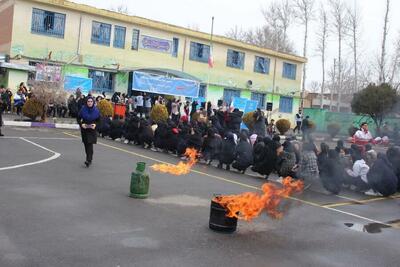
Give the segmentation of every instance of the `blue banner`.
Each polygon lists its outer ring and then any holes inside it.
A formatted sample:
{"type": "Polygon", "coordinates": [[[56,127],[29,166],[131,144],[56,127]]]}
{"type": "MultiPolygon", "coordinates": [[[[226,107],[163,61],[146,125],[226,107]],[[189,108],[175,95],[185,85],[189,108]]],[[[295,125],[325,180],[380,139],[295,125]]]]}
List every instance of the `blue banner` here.
{"type": "Polygon", "coordinates": [[[88,94],[92,89],[92,79],[90,78],[81,77],[77,76],[65,76],[64,79],[64,89],[68,91],[74,91],[78,88],[80,88],[83,94],[88,94]]]}
{"type": "Polygon", "coordinates": [[[258,101],[254,100],[247,100],[245,109],[244,110],[245,113],[256,111],[258,106],[258,101]]]}
{"type": "Polygon", "coordinates": [[[247,101],[249,100],[245,98],[235,97],[234,97],[231,105],[235,108],[236,108],[243,111],[245,110],[247,101]]]}
{"type": "Polygon", "coordinates": [[[197,98],[199,93],[199,88],[200,84],[198,82],[189,80],[174,78],[168,78],[164,76],[154,75],[148,73],[138,72],[134,72],[133,82],[132,89],[134,90],[146,92],[185,97],[197,98]]]}

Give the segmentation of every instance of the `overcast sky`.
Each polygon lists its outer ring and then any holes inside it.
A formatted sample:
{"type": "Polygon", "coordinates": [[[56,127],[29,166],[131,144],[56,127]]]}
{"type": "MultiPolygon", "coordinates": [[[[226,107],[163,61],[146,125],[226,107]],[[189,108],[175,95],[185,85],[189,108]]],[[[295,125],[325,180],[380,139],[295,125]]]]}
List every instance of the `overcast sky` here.
{"type": "MultiPolygon", "coordinates": [[[[262,25],[264,19],[259,9],[268,5],[272,0],[245,0],[241,1],[235,0],[171,0],[167,1],[161,0],[132,1],[112,0],[105,1],[91,0],[74,0],[74,2],[82,3],[94,6],[100,8],[108,9],[122,4],[127,6],[131,14],[143,17],[173,24],[185,27],[192,26],[198,27],[200,31],[210,32],[211,26],[211,17],[214,16],[215,20],[214,32],[219,35],[223,35],[231,28],[236,25],[245,29],[262,25]]],[[[373,60],[374,62],[380,53],[380,46],[382,37],[385,0],[343,0],[352,8],[355,1],[361,14],[362,26],[362,39],[360,51],[363,64],[371,64],[373,60]]],[[[315,51],[316,47],[315,34],[316,29],[315,22],[310,35],[309,59],[308,84],[312,81],[321,81],[321,65],[320,60],[315,51]]],[[[400,26],[400,16],[397,14],[400,9],[400,1],[391,1],[391,6],[389,36],[388,45],[392,49],[392,45],[399,34],[400,26]]],[[[303,34],[302,29],[299,25],[294,25],[289,32],[290,38],[294,43],[297,54],[301,55],[303,40],[303,34]]],[[[330,39],[328,61],[332,64],[336,54],[336,41],[333,34],[330,39]]],[[[321,4],[328,7],[328,0],[317,0],[317,7],[321,4]]],[[[350,50],[346,44],[347,51],[344,52],[344,57],[351,58],[350,50]]]]}

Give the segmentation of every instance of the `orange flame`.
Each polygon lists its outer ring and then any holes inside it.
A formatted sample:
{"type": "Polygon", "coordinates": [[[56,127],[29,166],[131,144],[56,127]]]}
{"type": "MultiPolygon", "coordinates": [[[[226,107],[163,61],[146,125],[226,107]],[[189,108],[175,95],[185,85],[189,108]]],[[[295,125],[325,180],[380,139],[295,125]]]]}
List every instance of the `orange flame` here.
{"type": "Polygon", "coordinates": [[[176,165],[166,164],[156,164],[150,167],[154,170],[163,173],[168,173],[176,175],[183,175],[188,174],[193,166],[197,161],[198,151],[194,149],[188,148],[187,148],[184,155],[190,159],[186,162],[180,162],[176,165]]]}
{"type": "Polygon", "coordinates": [[[238,195],[226,196],[219,196],[214,198],[215,201],[228,210],[226,217],[235,217],[242,220],[250,221],[259,216],[263,210],[271,217],[275,219],[281,219],[283,216],[283,212],[278,209],[283,198],[287,198],[293,194],[302,192],[304,185],[303,181],[299,180],[294,180],[290,177],[288,177],[283,180],[283,187],[278,187],[270,183],[265,183],[262,187],[263,194],[260,194],[249,192],[238,195]]]}

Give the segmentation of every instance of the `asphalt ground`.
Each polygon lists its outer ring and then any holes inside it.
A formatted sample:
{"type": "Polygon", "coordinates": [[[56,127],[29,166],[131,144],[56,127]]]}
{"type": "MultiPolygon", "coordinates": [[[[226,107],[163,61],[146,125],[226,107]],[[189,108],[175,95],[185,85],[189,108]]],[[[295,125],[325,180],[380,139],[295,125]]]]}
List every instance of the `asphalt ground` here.
{"type": "Polygon", "coordinates": [[[52,129],[6,128],[2,130],[7,137],[0,139],[0,266],[222,266],[399,266],[400,221],[399,196],[388,198],[374,198],[348,191],[341,192],[339,196],[328,195],[308,189],[303,194],[287,200],[291,208],[282,220],[273,220],[264,215],[250,223],[241,221],[235,234],[219,234],[208,229],[211,197],[215,194],[234,194],[249,191],[257,192],[265,180],[251,173],[243,175],[233,171],[229,172],[201,164],[196,165],[190,174],[181,176],[156,173],[149,169],[151,183],[150,198],[143,200],[128,198],[131,172],[135,169],[136,162],[143,161],[149,166],[158,162],[177,163],[179,159],[169,154],[159,153],[109,140],[99,139],[99,144],[95,146],[94,164],[88,169],[83,167],[84,151],[77,131],[64,131],[52,129]]]}

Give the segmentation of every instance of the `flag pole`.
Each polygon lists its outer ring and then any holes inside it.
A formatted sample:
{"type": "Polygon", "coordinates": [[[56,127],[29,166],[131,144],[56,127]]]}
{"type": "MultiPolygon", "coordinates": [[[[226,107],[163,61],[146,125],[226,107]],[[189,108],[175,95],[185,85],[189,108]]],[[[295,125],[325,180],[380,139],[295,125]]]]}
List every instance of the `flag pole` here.
{"type": "MultiPolygon", "coordinates": [[[[211,28],[210,45],[210,52],[208,61],[208,65],[207,82],[207,91],[208,91],[210,83],[210,75],[211,69],[213,66],[213,40],[214,22],[214,15],[212,18],[211,28]]],[[[206,98],[207,100],[207,96],[206,94],[206,98]]]]}

